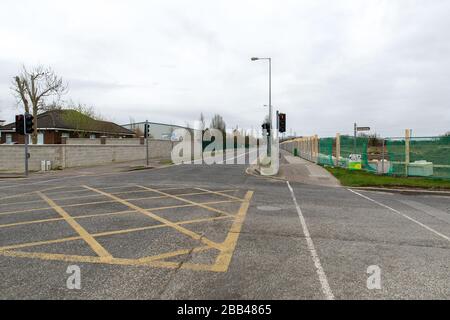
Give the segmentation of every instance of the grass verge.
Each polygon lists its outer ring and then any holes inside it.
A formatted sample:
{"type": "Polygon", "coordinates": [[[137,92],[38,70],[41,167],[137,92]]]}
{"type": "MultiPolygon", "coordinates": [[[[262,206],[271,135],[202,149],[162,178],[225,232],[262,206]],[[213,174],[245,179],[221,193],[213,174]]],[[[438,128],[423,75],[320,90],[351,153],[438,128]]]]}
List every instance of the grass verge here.
{"type": "Polygon", "coordinates": [[[168,159],[163,159],[165,160],[161,160],[160,159],[159,164],[166,165],[171,165],[173,164],[172,160],[168,159]]]}
{"type": "Polygon", "coordinates": [[[450,180],[415,177],[399,177],[378,175],[364,171],[349,170],[341,168],[326,167],[326,169],[338,179],[343,186],[358,187],[390,187],[413,188],[420,188],[436,190],[450,190],[450,180]]]}

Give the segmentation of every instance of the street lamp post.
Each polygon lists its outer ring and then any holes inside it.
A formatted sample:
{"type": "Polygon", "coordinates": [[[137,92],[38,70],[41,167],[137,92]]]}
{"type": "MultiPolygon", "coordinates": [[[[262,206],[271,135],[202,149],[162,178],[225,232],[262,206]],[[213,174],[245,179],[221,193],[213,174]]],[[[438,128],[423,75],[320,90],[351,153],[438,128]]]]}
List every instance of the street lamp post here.
{"type": "Polygon", "coordinates": [[[265,58],[252,57],[251,60],[251,61],[262,60],[268,60],[269,64],[269,120],[270,126],[268,146],[267,147],[268,156],[271,156],[271,143],[272,135],[271,133],[273,129],[272,122],[272,112],[271,93],[271,57],[265,58]]]}

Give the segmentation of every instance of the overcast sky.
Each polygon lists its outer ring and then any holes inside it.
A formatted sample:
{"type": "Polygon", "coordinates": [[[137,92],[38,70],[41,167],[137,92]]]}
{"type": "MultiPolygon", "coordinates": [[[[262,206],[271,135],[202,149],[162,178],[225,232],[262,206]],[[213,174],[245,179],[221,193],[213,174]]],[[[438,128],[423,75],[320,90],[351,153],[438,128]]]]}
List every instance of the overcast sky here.
{"type": "Polygon", "coordinates": [[[18,1],[0,0],[0,119],[11,121],[18,111],[9,88],[12,78],[23,64],[30,66],[41,64],[50,66],[68,82],[70,91],[65,98],[91,105],[109,119],[124,124],[131,119],[178,124],[193,123],[203,111],[208,121],[214,113],[223,114],[228,126],[259,127],[266,113],[268,76],[267,64],[263,61],[250,62],[252,56],[270,56],[273,60],[273,86],[272,105],[287,113],[287,126],[300,135],[317,134],[324,136],[351,132],[354,120],[385,136],[401,136],[406,128],[411,128],[415,136],[440,134],[450,130],[450,1],[369,0],[253,1],[212,0],[88,1],[18,1]]]}

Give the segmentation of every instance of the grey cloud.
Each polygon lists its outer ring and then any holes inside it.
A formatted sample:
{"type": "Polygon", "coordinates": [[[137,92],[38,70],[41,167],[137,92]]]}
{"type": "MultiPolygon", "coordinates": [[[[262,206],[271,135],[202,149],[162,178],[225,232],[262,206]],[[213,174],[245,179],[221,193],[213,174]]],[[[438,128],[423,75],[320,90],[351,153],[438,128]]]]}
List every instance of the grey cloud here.
{"type": "MultiPolygon", "coordinates": [[[[111,3],[106,11],[98,3],[83,1],[73,2],[69,8],[63,3],[25,1],[40,19],[33,18],[18,5],[6,0],[0,4],[0,34],[4,40],[0,54],[0,98],[3,105],[12,99],[8,88],[10,80],[22,63],[29,65],[40,63],[52,66],[70,85],[68,98],[94,105],[100,113],[110,115],[119,122],[127,122],[130,118],[178,124],[193,123],[202,111],[210,118],[214,113],[221,113],[229,126],[258,127],[267,110],[262,105],[267,103],[267,65],[262,61],[250,62],[250,56],[271,56],[273,60],[273,106],[287,113],[288,127],[300,134],[334,135],[337,131],[350,134],[353,121],[370,126],[382,135],[402,135],[404,128],[412,128],[417,135],[435,135],[449,130],[450,72],[450,3],[446,1],[324,1],[320,0],[302,1],[180,1],[137,1],[132,4],[111,3]],[[19,28],[12,27],[17,18],[25,21],[19,28]],[[51,36],[41,37],[42,33],[52,29],[51,36]]],[[[12,119],[15,110],[5,108],[0,115],[12,119]]]]}

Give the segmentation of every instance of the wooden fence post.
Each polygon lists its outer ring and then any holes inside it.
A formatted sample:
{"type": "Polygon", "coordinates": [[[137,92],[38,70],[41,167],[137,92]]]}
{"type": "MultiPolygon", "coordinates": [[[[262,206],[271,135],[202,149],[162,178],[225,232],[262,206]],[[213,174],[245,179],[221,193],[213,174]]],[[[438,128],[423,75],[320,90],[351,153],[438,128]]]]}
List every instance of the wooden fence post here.
{"type": "Polygon", "coordinates": [[[336,161],[335,166],[338,167],[339,167],[340,154],[341,150],[340,139],[340,133],[337,133],[336,136],[336,161]]]}
{"type": "Polygon", "coordinates": [[[408,176],[408,168],[410,161],[410,133],[411,135],[410,129],[406,129],[405,132],[405,175],[408,176]]]}

